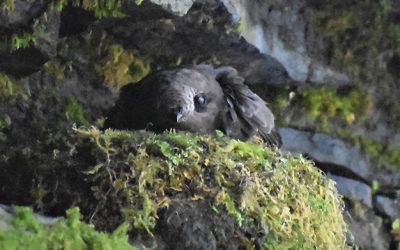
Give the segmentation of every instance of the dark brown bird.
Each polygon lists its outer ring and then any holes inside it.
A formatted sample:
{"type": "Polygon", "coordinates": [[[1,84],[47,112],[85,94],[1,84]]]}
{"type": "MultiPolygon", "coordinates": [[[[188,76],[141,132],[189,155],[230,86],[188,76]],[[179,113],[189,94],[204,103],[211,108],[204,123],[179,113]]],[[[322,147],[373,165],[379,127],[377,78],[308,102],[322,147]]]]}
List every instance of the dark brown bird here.
{"type": "Polygon", "coordinates": [[[161,132],[169,128],[203,134],[220,130],[230,137],[241,140],[246,140],[255,135],[259,135],[268,145],[280,147],[281,143],[279,135],[274,131],[274,116],[261,98],[250,90],[244,83],[244,79],[231,67],[214,68],[208,65],[198,65],[187,68],[181,68],[162,71],[151,75],[137,83],[127,85],[121,89],[120,96],[115,106],[111,109],[106,124],[106,128],[127,129],[147,129],[157,132],[161,132]]]}

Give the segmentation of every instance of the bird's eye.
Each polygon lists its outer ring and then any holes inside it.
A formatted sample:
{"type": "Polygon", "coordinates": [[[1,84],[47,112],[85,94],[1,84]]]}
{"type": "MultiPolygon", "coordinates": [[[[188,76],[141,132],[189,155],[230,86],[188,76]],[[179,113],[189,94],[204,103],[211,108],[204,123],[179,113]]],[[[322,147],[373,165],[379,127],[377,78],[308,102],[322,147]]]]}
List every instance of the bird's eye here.
{"type": "Polygon", "coordinates": [[[205,105],[206,103],[206,97],[203,95],[199,95],[195,97],[196,102],[200,105],[205,105]]]}

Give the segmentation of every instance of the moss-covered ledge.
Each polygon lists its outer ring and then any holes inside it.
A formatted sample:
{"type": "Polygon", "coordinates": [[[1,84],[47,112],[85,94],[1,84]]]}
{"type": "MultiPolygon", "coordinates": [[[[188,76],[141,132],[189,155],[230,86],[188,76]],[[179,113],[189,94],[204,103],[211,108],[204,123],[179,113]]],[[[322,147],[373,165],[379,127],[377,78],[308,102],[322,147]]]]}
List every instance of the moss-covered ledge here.
{"type": "Polygon", "coordinates": [[[95,161],[82,174],[91,187],[88,191],[97,199],[97,205],[88,215],[93,223],[101,227],[105,225],[116,225],[124,221],[132,223],[135,237],[142,234],[157,238],[158,227],[165,224],[158,221],[169,205],[189,201],[193,204],[208,204],[211,211],[220,216],[228,215],[234,219],[234,229],[232,237],[238,237],[241,245],[251,248],[258,245],[267,249],[334,249],[346,248],[345,241],[346,226],[341,213],[343,204],[331,180],[327,179],[312,163],[299,156],[283,155],[262,145],[257,139],[247,142],[232,140],[219,134],[198,136],[187,133],[168,132],[161,134],[108,130],[103,132],[93,128],[89,130],[75,129],[78,137],[89,137],[91,142],[85,141],[87,157],[95,161]]]}

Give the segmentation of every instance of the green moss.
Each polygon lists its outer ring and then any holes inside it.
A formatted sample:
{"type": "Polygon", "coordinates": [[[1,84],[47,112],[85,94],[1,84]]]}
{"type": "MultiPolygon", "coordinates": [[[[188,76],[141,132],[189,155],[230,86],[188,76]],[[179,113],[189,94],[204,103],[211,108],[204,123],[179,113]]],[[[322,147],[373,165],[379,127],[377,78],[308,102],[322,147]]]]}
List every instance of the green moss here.
{"type": "Polygon", "coordinates": [[[309,116],[316,119],[321,122],[323,128],[328,128],[328,119],[337,117],[342,120],[345,124],[349,125],[353,123],[356,119],[366,115],[372,109],[372,100],[368,94],[359,90],[352,90],[342,94],[338,94],[336,90],[327,87],[315,88],[307,87],[300,90],[299,94],[300,104],[306,111],[309,116]]]}
{"type": "Polygon", "coordinates": [[[393,41],[394,45],[396,48],[397,52],[400,52],[400,24],[391,24],[389,27],[389,31],[388,35],[391,41],[393,41]]]}
{"type": "Polygon", "coordinates": [[[109,47],[108,55],[104,64],[102,65],[100,70],[104,77],[106,82],[113,86],[117,87],[121,87],[129,83],[134,83],[140,81],[144,77],[150,72],[150,66],[142,59],[137,56],[133,53],[129,51],[125,51],[120,45],[114,44],[109,47]]]}
{"type": "Polygon", "coordinates": [[[9,13],[14,11],[15,5],[14,0],[6,0],[2,3],[1,8],[5,10],[9,13]]]}
{"type": "MultiPolygon", "coordinates": [[[[266,249],[282,249],[288,246],[292,249],[346,249],[345,240],[346,227],[341,212],[343,204],[332,182],[308,161],[301,157],[288,155],[283,156],[278,152],[266,147],[257,139],[247,142],[236,141],[219,135],[208,135],[198,136],[188,133],[167,132],[162,134],[108,130],[102,132],[92,127],[91,131],[75,129],[78,135],[91,138],[98,149],[98,163],[87,171],[87,177],[102,181],[92,188],[97,191],[95,197],[104,197],[103,190],[107,190],[107,201],[116,199],[125,220],[131,222],[137,230],[145,230],[151,235],[156,224],[158,211],[170,203],[170,198],[178,193],[187,194],[190,201],[207,199],[214,211],[225,212],[237,220],[237,224],[246,228],[253,228],[257,235],[248,236],[247,243],[260,240],[266,249]]],[[[104,211],[107,207],[100,201],[96,211],[104,211]]]]}
{"type": "Polygon", "coordinates": [[[13,79],[9,76],[5,74],[0,73],[0,97],[5,97],[13,95],[15,91],[15,84],[13,79]]]}
{"type": "Polygon", "coordinates": [[[334,34],[338,32],[344,31],[350,28],[354,25],[354,21],[352,18],[353,13],[349,11],[345,10],[344,10],[336,16],[336,18],[328,20],[325,28],[328,33],[334,34]]]}
{"type": "MultiPolygon", "coordinates": [[[[283,124],[291,123],[285,119],[297,119],[306,117],[309,121],[309,123],[316,127],[316,130],[323,131],[330,131],[335,128],[329,127],[333,120],[346,125],[350,125],[362,119],[368,115],[372,109],[373,105],[372,99],[366,90],[359,88],[346,89],[344,88],[335,88],[324,86],[303,86],[294,88],[281,88],[274,90],[268,90],[260,93],[264,97],[268,100],[272,100],[271,106],[277,115],[278,123],[283,124]],[[284,115],[290,114],[290,109],[297,117],[288,117],[284,115]]],[[[255,91],[260,92],[256,89],[255,91]]]]}
{"type": "Polygon", "coordinates": [[[398,218],[392,222],[392,230],[391,232],[393,236],[394,236],[397,241],[399,241],[400,239],[400,218],[398,218]]]}
{"type": "Polygon", "coordinates": [[[346,130],[343,129],[338,131],[339,135],[354,144],[359,146],[362,150],[362,151],[371,156],[377,160],[380,166],[384,166],[388,168],[395,168],[400,166],[400,150],[393,145],[387,144],[388,143],[383,143],[373,140],[361,135],[357,135],[346,130]]]}
{"type": "MultiPolygon", "coordinates": [[[[96,17],[99,18],[107,17],[111,16],[115,17],[119,17],[123,16],[122,9],[122,4],[127,1],[119,0],[64,0],[57,0],[54,6],[60,11],[68,4],[72,4],[75,6],[80,7],[84,10],[93,12],[96,17]]],[[[136,5],[140,5],[143,0],[135,0],[136,5]]]]}
{"type": "Polygon", "coordinates": [[[85,117],[85,111],[82,105],[78,101],[74,99],[70,99],[65,109],[65,114],[67,119],[75,123],[79,126],[88,126],[89,124],[86,118],[85,117]]]}
{"type": "Polygon", "coordinates": [[[53,59],[48,61],[43,65],[43,69],[47,72],[52,73],[56,80],[60,81],[64,79],[65,77],[65,71],[68,66],[68,64],[61,64],[59,60],[57,60],[53,59]]]}
{"type": "Polygon", "coordinates": [[[75,208],[68,210],[66,218],[59,218],[55,224],[48,226],[42,225],[35,217],[29,208],[20,207],[16,209],[15,216],[11,222],[11,228],[0,230],[0,249],[14,250],[21,249],[32,250],[63,249],[67,250],[94,249],[137,249],[129,244],[127,235],[128,225],[124,224],[112,233],[108,234],[96,231],[92,225],[86,224],[80,221],[79,209],[75,208]]]}

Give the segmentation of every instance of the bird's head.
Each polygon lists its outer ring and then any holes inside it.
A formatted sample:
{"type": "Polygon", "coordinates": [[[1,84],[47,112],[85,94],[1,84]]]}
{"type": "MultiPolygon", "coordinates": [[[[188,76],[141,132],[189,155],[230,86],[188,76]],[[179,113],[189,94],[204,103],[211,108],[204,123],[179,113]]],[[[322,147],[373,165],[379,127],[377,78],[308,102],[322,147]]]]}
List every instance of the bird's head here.
{"type": "Polygon", "coordinates": [[[184,69],[172,75],[168,80],[168,84],[165,89],[163,89],[159,99],[158,109],[163,113],[159,115],[164,117],[162,124],[168,127],[177,129],[203,133],[209,132],[213,127],[214,129],[219,110],[217,106],[221,100],[222,91],[216,82],[212,82],[202,74],[196,71],[184,69]]]}

